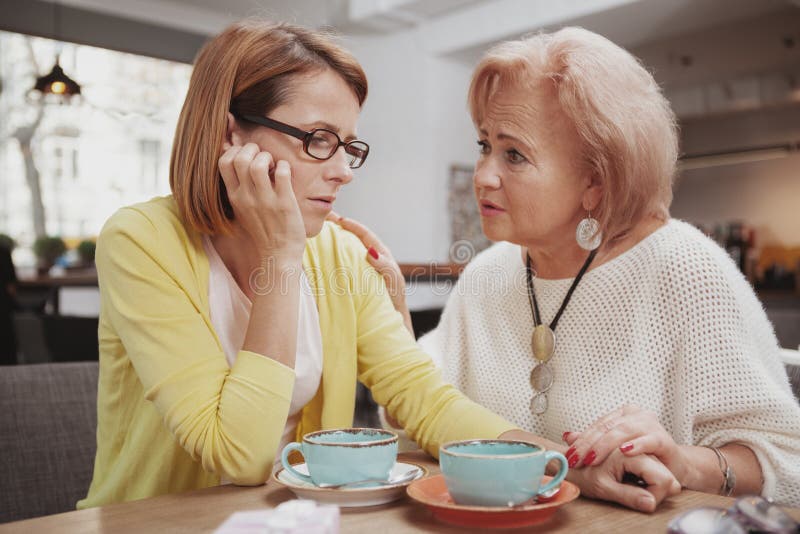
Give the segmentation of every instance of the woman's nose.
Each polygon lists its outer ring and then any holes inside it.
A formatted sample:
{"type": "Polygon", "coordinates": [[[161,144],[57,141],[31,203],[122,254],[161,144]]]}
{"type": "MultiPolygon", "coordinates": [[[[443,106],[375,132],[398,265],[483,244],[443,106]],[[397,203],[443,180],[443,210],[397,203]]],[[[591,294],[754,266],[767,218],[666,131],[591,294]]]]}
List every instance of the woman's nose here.
{"type": "Polygon", "coordinates": [[[353,169],[349,166],[350,157],[345,151],[345,149],[342,145],[331,158],[327,162],[328,164],[325,179],[339,182],[343,184],[349,183],[353,178],[353,169]]]}
{"type": "Polygon", "coordinates": [[[473,182],[476,188],[480,188],[495,189],[499,188],[501,183],[499,174],[496,171],[495,167],[489,162],[484,161],[477,163],[473,177],[473,182]]]}

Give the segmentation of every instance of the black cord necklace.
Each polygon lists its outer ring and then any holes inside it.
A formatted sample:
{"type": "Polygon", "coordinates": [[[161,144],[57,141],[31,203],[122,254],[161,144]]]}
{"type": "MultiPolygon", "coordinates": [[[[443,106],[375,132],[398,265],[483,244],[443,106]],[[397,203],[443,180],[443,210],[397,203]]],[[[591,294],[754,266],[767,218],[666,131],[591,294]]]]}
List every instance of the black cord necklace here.
{"type": "Polygon", "coordinates": [[[527,254],[526,265],[528,293],[534,326],[531,342],[532,351],[537,362],[530,374],[530,381],[534,394],[529,407],[533,413],[539,415],[547,411],[548,403],[546,393],[551,388],[553,381],[553,372],[547,364],[554,354],[556,340],[554,332],[558,322],[578,284],[597,254],[597,249],[591,251],[569,289],[550,325],[543,324],[535,295],[533,283],[533,275],[530,255],[527,254]]]}

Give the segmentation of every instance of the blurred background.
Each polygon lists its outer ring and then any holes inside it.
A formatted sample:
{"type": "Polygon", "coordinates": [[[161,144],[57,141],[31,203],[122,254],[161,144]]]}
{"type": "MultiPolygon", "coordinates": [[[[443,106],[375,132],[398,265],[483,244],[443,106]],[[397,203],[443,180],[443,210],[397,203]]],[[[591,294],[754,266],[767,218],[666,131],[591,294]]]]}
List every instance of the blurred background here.
{"type": "Polygon", "coordinates": [[[371,89],[359,125],[359,136],[371,144],[370,159],[338,200],[337,212],[368,224],[390,247],[409,278],[408,298],[418,333],[434,326],[460,266],[488,244],[481,236],[471,191],[471,169],[477,154],[475,134],[466,109],[466,93],[471,72],[480,57],[493,43],[574,24],[599,33],[631,51],[652,71],[680,118],[682,155],[671,214],[697,225],[726,248],[758,291],[784,348],[798,348],[800,331],[800,0],[293,0],[163,0],[0,0],[0,235],[0,247],[12,251],[14,269],[2,283],[10,288],[9,319],[0,329],[0,339],[10,340],[5,363],[96,359],[96,332],[99,303],[93,264],[95,238],[105,220],[119,207],[168,193],[168,162],[175,123],[188,85],[192,59],[204,41],[233,21],[250,15],[336,30],[367,71],[371,89]]]}

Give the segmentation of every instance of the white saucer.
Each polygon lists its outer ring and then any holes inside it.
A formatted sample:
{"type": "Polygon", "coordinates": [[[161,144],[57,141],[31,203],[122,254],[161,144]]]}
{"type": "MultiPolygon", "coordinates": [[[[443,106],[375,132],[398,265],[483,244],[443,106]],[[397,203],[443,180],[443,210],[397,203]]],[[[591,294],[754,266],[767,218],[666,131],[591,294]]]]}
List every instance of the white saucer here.
{"type": "MultiPolygon", "coordinates": [[[[412,470],[419,469],[419,473],[414,479],[392,485],[372,487],[338,489],[320,488],[308,482],[298,479],[281,467],[271,477],[278,483],[290,489],[298,498],[311,499],[321,503],[334,504],[343,507],[358,507],[373,506],[388,503],[401,498],[405,495],[405,488],[414,481],[428,475],[426,467],[413,463],[396,462],[390,473],[390,478],[399,477],[412,470]]],[[[309,474],[305,462],[292,466],[299,472],[303,474],[309,474]]]]}

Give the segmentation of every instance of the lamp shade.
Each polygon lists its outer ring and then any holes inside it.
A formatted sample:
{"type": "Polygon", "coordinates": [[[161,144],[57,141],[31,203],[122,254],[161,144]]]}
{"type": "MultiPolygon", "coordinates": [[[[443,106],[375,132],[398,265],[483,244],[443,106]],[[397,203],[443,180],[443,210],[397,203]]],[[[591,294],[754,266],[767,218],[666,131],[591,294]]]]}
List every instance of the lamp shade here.
{"type": "Polygon", "coordinates": [[[37,78],[34,90],[41,92],[43,94],[51,94],[68,97],[81,94],[81,89],[80,85],[65,74],[59,63],[59,59],[57,56],[55,64],[49,74],[37,78]]]}

